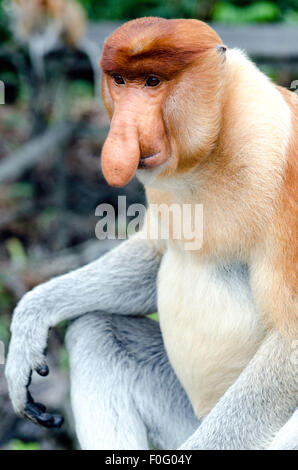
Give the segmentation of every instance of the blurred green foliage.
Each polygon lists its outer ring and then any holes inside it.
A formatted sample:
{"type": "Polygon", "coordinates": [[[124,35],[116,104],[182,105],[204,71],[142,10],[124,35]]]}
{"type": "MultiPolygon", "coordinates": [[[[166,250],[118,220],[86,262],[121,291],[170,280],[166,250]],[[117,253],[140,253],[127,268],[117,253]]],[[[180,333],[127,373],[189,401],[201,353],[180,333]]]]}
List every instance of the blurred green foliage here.
{"type": "Polygon", "coordinates": [[[31,198],[33,196],[34,190],[33,185],[27,182],[17,182],[11,184],[8,190],[7,196],[11,202],[11,200],[18,200],[20,199],[23,200],[27,198],[31,198]]]}
{"type": "MultiPolygon", "coordinates": [[[[198,15],[203,4],[207,4],[208,2],[200,0],[103,0],[99,2],[95,2],[91,0],[79,0],[86,10],[90,19],[98,20],[103,19],[107,20],[126,19],[130,19],[143,16],[161,16],[170,18],[177,17],[193,17],[198,15]]],[[[215,3],[211,1],[210,4],[215,3]]]]}
{"type": "Polygon", "coordinates": [[[157,312],[149,315],[148,316],[148,317],[158,322],[159,320],[158,314],[157,312]]]}
{"type": "Polygon", "coordinates": [[[7,240],[5,244],[10,260],[12,266],[19,269],[25,268],[25,267],[27,263],[27,258],[25,250],[21,242],[18,238],[14,237],[12,237],[7,240]]]}
{"type": "Polygon", "coordinates": [[[4,4],[6,0],[0,0],[0,44],[1,44],[5,41],[9,40],[11,36],[8,27],[7,20],[6,16],[4,12],[4,4]]]}
{"type": "Polygon", "coordinates": [[[69,356],[68,352],[65,347],[62,347],[60,351],[59,360],[59,368],[60,370],[69,371],[70,368],[69,363],[69,356]]]}
{"type": "Polygon", "coordinates": [[[226,24],[245,23],[257,23],[274,22],[279,20],[281,16],[281,12],[279,7],[276,3],[270,2],[261,2],[253,3],[247,6],[236,6],[230,3],[224,2],[220,2],[215,5],[213,13],[213,17],[214,21],[221,22],[226,24]]]}
{"type": "Polygon", "coordinates": [[[243,23],[272,22],[281,21],[294,22],[298,21],[298,0],[279,0],[275,1],[255,0],[224,0],[220,1],[204,0],[103,0],[96,2],[93,0],[79,0],[85,9],[90,20],[126,20],[142,16],[160,16],[168,18],[187,17],[200,18],[204,20],[211,20],[226,23],[243,23]]]}
{"type": "MultiPolygon", "coordinates": [[[[103,20],[127,20],[143,16],[161,16],[167,18],[177,18],[181,17],[190,18],[199,18],[203,20],[220,22],[230,24],[275,22],[282,21],[289,23],[298,23],[298,0],[278,0],[274,1],[260,0],[102,0],[98,1],[92,0],[77,0],[84,8],[90,20],[96,21],[103,20]]],[[[10,35],[7,26],[7,18],[5,18],[4,5],[8,0],[0,0],[0,44],[9,39],[10,35]]]]}
{"type": "Polygon", "coordinates": [[[39,446],[38,443],[32,442],[24,442],[20,440],[16,439],[15,439],[10,442],[10,450],[22,450],[20,451],[27,450],[39,450],[39,446]]]}
{"type": "MultiPolygon", "coordinates": [[[[10,336],[10,332],[9,328],[11,320],[10,316],[1,314],[0,317],[0,341],[5,342],[3,343],[7,344],[10,336]]],[[[10,311],[12,308],[13,303],[13,299],[11,295],[10,296],[8,292],[7,293],[1,284],[0,285],[0,310],[3,311],[10,311]]]]}

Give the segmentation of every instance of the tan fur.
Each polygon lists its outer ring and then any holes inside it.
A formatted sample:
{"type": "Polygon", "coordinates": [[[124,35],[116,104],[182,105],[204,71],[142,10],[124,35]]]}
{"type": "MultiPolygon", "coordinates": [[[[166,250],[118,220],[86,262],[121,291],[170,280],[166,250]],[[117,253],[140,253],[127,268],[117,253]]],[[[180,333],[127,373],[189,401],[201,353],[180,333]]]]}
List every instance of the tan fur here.
{"type": "MultiPolygon", "coordinates": [[[[224,259],[238,258],[249,262],[254,259],[258,250],[264,255],[264,242],[269,243],[271,237],[272,249],[275,258],[283,246],[279,269],[284,269],[285,283],[296,297],[297,292],[297,214],[297,144],[297,123],[297,110],[290,100],[285,101],[279,91],[238,51],[227,51],[227,64],[230,68],[232,86],[226,88],[226,101],[217,147],[204,161],[198,162],[193,170],[184,177],[186,187],[181,195],[181,182],[184,178],[179,178],[179,185],[175,185],[176,174],[172,176],[173,182],[171,191],[147,187],[148,201],[153,204],[183,202],[195,203],[200,201],[204,206],[204,243],[199,255],[224,259]],[[242,85],[239,89],[234,83],[238,78],[242,85]]],[[[290,323],[293,335],[297,335],[297,310],[291,302],[289,307],[292,312],[284,319],[285,305],[276,317],[275,309],[268,309],[264,316],[269,325],[278,325],[288,331],[290,323]]],[[[163,180],[172,178],[160,175],[154,186],[163,187],[163,180]]],[[[272,278],[272,284],[268,291],[277,286],[272,278]]],[[[277,265],[273,268],[277,277],[277,265]]],[[[167,180],[164,185],[170,186],[167,180]]]]}
{"type": "MultiPolygon", "coordinates": [[[[273,85],[239,50],[228,50],[223,54],[216,46],[217,38],[210,33],[206,44],[205,28],[199,22],[189,25],[192,40],[198,50],[192,49],[188,59],[172,70],[170,65],[165,64],[165,77],[151,97],[163,112],[164,140],[170,145],[170,153],[164,152],[164,160],[155,167],[137,170],[137,176],[145,183],[149,206],[145,226],[140,236],[148,236],[152,225],[165,225],[167,221],[161,213],[156,220],[151,204],[162,205],[203,204],[204,212],[203,246],[195,252],[187,252],[184,247],[185,239],[175,240],[172,219],[169,228],[169,240],[151,240],[163,254],[158,280],[158,306],[162,331],[169,358],[191,401],[198,416],[204,416],[214,405],[251,359],[269,330],[278,329],[291,338],[298,337],[297,282],[297,177],[298,113],[295,95],[273,85]],[[229,289],[216,274],[217,270],[230,263],[245,263],[249,270],[249,292],[235,282],[235,291],[229,289]],[[200,44],[200,31],[204,45],[200,44]]],[[[130,99],[126,104],[130,111],[126,116],[131,124],[130,115],[146,114],[148,93],[143,87],[144,73],[158,74],[159,66],[154,47],[162,42],[157,33],[168,31],[167,41],[171,36],[172,23],[166,25],[159,20],[150,19],[143,22],[130,22],[106,43],[103,69],[105,74],[103,92],[110,115],[114,116],[118,106],[111,73],[120,71],[126,80],[125,86],[117,88],[117,96],[124,96],[130,88],[136,90],[133,111],[130,99]],[[139,77],[135,54],[140,54],[145,48],[151,69],[141,61],[139,77]],[[120,36],[123,42],[117,43],[120,36]]],[[[139,140],[146,131],[147,142],[158,147],[161,137],[156,140],[150,121],[137,119],[139,140]]],[[[190,44],[181,35],[173,44],[190,44]]],[[[187,39],[187,22],[183,23],[183,31],[187,39]]],[[[160,33],[164,44],[166,35],[160,33]]]]}
{"type": "Polygon", "coordinates": [[[282,331],[290,334],[293,338],[297,338],[298,332],[298,302],[297,298],[298,282],[298,254],[297,245],[298,223],[297,211],[298,203],[298,189],[297,185],[298,175],[298,96],[278,86],[279,91],[285,100],[291,111],[291,125],[289,142],[285,153],[286,163],[282,176],[281,188],[274,205],[274,213],[260,244],[252,254],[252,260],[259,267],[254,269],[254,274],[252,282],[260,308],[268,319],[272,327],[277,327],[282,331]]]}

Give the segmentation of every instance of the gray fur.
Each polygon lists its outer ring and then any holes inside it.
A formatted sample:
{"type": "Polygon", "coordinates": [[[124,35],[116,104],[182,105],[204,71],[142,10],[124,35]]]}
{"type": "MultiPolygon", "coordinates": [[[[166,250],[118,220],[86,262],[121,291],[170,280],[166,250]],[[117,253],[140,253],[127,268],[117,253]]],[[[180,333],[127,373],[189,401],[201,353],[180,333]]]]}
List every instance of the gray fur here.
{"type": "MultiPolygon", "coordinates": [[[[13,406],[18,414],[23,415],[28,381],[31,371],[46,361],[43,354],[47,341],[48,329],[63,320],[84,316],[75,320],[67,335],[67,345],[70,352],[71,364],[72,399],[79,437],[84,448],[147,448],[149,438],[155,446],[162,448],[176,448],[186,439],[182,449],[263,449],[269,446],[285,448],[297,448],[297,412],[292,416],[298,404],[297,367],[290,359],[291,351],[277,334],[272,334],[264,343],[252,361],[201,424],[195,418],[188,400],[166,357],[158,324],[141,317],[156,310],[156,279],[160,263],[160,256],[146,241],[135,239],[126,242],[102,258],[84,267],[39,286],[24,296],[15,310],[11,327],[12,335],[6,369],[6,374],[13,406]]],[[[226,275],[228,283],[231,275],[226,275]]]]}
{"type": "Polygon", "coordinates": [[[45,362],[44,351],[46,347],[49,328],[64,320],[73,318],[91,311],[101,309],[108,313],[117,313],[125,315],[144,315],[156,311],[156,278],[160,262],[160,256],[150,247],[146,241],[136,239],[127,241],[101,258],[77,270],[56,278],[38,286],[23,297],[15,309],[11,326],[12,334],[6,368],[6,374],[10,395],[15,411],[22,416],[26,400],[26,387],[31,371],[45,362]]]}
{"type": "Polygon", "coordinates": [[[273,441],[269,446],[269,450],[298,450],[298,408],[291,418],[281,429],[276,435],[273,441]]]}
{"type": "Polygon", "coordinates": [[[104,315],[99,312],[86,315],[74,321],[68,331],[66,341],[70,356],[72,409],[74,413],[77,433],[81,446],[85,449],[148,449],[148,440],[158,449],[175,449],[184,442],[198,426],[199,422],[194,414],[190,403],[167,359],[158,323],[148,318],[125,317],[118,315],[104,315]]]}

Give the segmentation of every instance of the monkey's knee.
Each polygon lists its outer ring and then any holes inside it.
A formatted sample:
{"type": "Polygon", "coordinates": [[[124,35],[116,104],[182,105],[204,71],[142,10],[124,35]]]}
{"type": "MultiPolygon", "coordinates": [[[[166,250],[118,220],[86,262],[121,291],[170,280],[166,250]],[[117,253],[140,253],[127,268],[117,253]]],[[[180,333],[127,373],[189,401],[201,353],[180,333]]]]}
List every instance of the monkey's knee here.
{"type": "MultiPolygon", "coordinates": [[[[67,331],[66,338],[66,346],[70,356],[71,365],[75,367],[79,364],[83,366],[88,366],[94,363],[97,369],[105,364],[107,359],[111,360],[114,359],[114,363],[118,364],[122,361],[133,357],[136,350],[143,342],[148,343],[154,342],[154,336],[160,343],[161,335],[157,323],[145,318],[140,318],[109,314],[100,311],[85,314],[72,322],[67,331]]],[[[111,363],[109,363],[109,370],[111,371],[111,363]]]]}
{"type": "Polygon", "coordinates": [[[139,320],[115,315],[102,314],[98,312],[85,315],[79,318],[72,323],[67,332],[66,343],[70,358],[71,394],[72,407],[75,420],[77,435],[82,448],[87,449],[147,449],[147,436],[145,426],[136,408],[133,396],[133,384],[137,377],[138,369],[134,359],[127,350],[125,337],[130,329],[133,335],[134,323],[139,320]]]}
{"type": "Polygon", "coordinates": [[[168,361],[158,323],[148,318],[113,315],[98,312],[78,318],[70,327],[67,336],[67,345],[70,353],[71,395],[77,433],[81,446],[86,449],[146,449],[148,445],[147,432],[150,439],[159,448],[177,448],[194,430],[198,424],[189,401],[168,361]],[[180,407],[176,407],[179,401],[180,407]]]}
{"type": "MultiPolygon", "coordinates": [[[[100,337],[98,337],[99,332],[104,329],[107,320],[104,313],[102,314],[99,312],[91,312],[93,313],[88,313],[72,321],[69,327],[68,327],[65,340],[67,349],[70,355],[76,355],[77,353],[81,354],[82,351],[88,351],[99,342],[94,339],[100,340],[100,337]]],[[[86,359],[86,356],[83,357],[86,359]]]]}
{"type": "Polygon", "coordinates": [[[66,334],[66,346],[69,353],[71,380],[73,382],[78,380],[91,390],[93,381],[98,382],[92,386],[103,387],[109,380],[114,371],[114,367],[117,363],[116,358],[120,359],[121,353],[121,345],[118,344],[114,326],[114,315],[109,315],[103,312],[95,312],[86,314],[72,322],[66,334]]]}

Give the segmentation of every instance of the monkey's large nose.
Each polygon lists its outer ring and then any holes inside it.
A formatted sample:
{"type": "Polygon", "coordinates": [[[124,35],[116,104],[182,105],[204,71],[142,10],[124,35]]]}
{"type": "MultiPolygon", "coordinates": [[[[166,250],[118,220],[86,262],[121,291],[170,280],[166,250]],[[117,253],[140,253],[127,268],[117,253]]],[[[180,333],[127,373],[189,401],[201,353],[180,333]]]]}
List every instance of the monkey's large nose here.
{"type": "Polygon", "coordinates": [[[103,146],[101,157],[102,170],[105,178],[110,185],[116,187],[124,187],[133,177],[139,164],[140,156],[137,127],[132,125],[130,126],[121,120],[113,117],[109,134],[103,146]]]}

